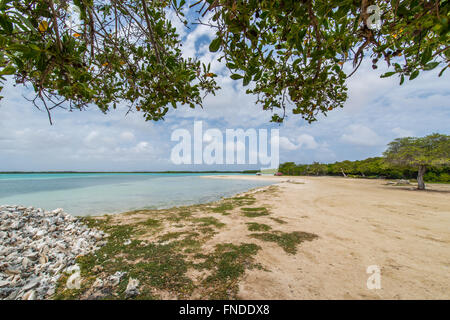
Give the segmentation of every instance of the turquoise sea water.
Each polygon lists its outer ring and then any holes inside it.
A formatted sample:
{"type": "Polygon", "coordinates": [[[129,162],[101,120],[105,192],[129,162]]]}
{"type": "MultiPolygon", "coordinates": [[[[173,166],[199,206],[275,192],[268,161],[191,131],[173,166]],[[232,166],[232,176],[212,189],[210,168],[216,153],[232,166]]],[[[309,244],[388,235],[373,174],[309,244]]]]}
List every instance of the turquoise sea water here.
{"type": "Polygon", "coordinates": [[[268,181],[213,179],[202,178],[201,175],[215,175],[213,174],[173,174],[139,173],[62,173],[60,174],[0,174],[0,204],[18,205],[38,207],[48,210],[62,208],[68,213],[81,216],[123,212],[130,210],[145,208],[164,208],[208,202],[217,200],[224,196],[230,196],[257,187],[272,184],[268,181]]]}

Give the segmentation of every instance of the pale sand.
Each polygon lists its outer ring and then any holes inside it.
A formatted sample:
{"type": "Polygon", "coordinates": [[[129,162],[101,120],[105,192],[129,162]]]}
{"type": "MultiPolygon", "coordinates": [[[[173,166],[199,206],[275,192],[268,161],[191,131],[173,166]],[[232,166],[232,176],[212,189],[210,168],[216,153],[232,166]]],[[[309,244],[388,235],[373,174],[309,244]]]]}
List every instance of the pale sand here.
{"type": "MultiPolygon", "coordinates": [[[[240,285],[239,297],[245,299],[450,299],[450,185],[426,185],[435,191],[418,191],[408,187],[387,186],[384,180],[352,179],[321,177],[213,176],[209,178],[244,179],[270,179],[279,182],[279,192],[273,197],[261,194],[255,195],[258,201],[255,206],[270,205],[272,217],[282,218],[288,224],[278,224],[265,217],[258,218],[258,222],[270,224],[273,228],[284,232],[303,231],[319,235],[318,239],[300,244],[297,254],[291,255],[286,253],[275,243],[251,239],[263,248],[257,255],[257,259],[267,270],[248,270],[240,285]],[[369,276],[365,271],[369,265],[378,265],[381,269],[381,290],[368,290],[366,283],[369,276]],[[300,184],[286,182],[287,180],[305,182],[300,184]]],[[[234,220],[235,226],[217,235],[217,243],[231,239],[235,242],[249,242],[241,224],[234,220]]],[[[233,224],[231,217],[227,223],[233,224]]]]}

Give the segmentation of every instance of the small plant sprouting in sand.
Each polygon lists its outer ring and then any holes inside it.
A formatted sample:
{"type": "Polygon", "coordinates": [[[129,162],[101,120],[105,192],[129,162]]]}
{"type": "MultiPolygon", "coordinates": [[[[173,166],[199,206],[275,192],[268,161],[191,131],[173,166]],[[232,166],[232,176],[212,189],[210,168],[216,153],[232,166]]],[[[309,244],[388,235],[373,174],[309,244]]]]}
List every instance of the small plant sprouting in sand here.
{"type": "Polygon", "coordinates": [[[279,218],[273,217],[271,217],[269,218],[276,222],[280,224],[286,224],[287,222],[279,218]]]}
{"type": "Polygon", "coordinates": [[[201,285],[204,289],[203,295],[207,298],[212,299],[225,299],[236,298],[238,290],[238,279],[244,274],[246,269],[259,268],[263,268],[254,262],[254,256],[262,248],[255,244],[245,243],[238,245],[228,243],[215,245],[215,251],[207,255],[203,254],[197,254],[195,259],[204,259],[204,261],[193,266],[200,271],[205,269],[211,271],[210,275],[204,279],[201,285]]]}
{"type": "Polygon", "coordinates": [[[264,216],[268,215],[271,213],[264,207],[258,207],[254,208],[241,208],[241,209],[246,217],[251,217],[249,218],[264,216]]]}
{"type": "Polygon", "coordinates": [[[275,231],[268,233],[262,233],[252,234],[249,236],[264,241],[277,243],[286,253],[293,254],[297,253],[297,246],[305,241],[311,241],[317,238],[318,236],[314,234],[303,232],[296,232],[286,233],[279,231],[275,231]]]}
{"type": "Polygon", "coordinates": [[[269,225],[264,224],[260,224],[251,222],[252,223],[246,223],[249,231],[268,231],[272,229],[269,225]]]}
{"type": "Polygon", "coordinates": [[[161,225],[161,221],[154,219],[153,219],[150,218],[146,220],[140,223],[143,225],[149,227],[159,227],[161,225]]]}
{"type": "Polygon", "coordinates": [[[228,215],[229,213],[228,211],[232,210],[234,207],[232,203],[230,202],[225,202],[223,203],[222,203],[216,207],[212,208],[211,211],[216,213],[220,213],[224,215],[228,215]]]}
{"type": "Polygon", "coordinates": [[[253,205],[256,201],[256,200],[253,196],[249,195],[242,195],[244,196],[239,196],[231,198],[232,201],[235,206],[253,205]]]}
{"type": "Polygon", "coordinates": [[[176,239],[182,236],[182,235],[188,233],[186,232],[169,232],[159,237],[159,241],[161,242],[165,242],[171,240],[176,239]]]}
{"type": "Polygon", "coordinates": [[[218,228],[225,226],[225,224],[220,222],[219,220],[213,217],[203,217],[199,218],[195,218],[193,221],[198,223],[202,226],[214,226],[218,228]]]}
{"type": "MultiPolygon", "coordinates": [[[[168,215],[167,220],[174,222],[181,222],[186,220],[192,216],[192,212],[191,212],[187,210],[181,210],[183,211],[178,211],[170,213],[169,212],[169,217],[168,215]]],[[[192,210],[194,210],[193,208],[192,210]]]]}
{"type": "Polygon", "coordinates": [[[222,200],[220,204],[212,208],[211,211],[215,213],[220,213],[223,215],[229,215],[231,210],[236,209],[234,208],[238,207],[255,204],[256,200],[253,196],[248,195],[244,195],[222,200]]]}

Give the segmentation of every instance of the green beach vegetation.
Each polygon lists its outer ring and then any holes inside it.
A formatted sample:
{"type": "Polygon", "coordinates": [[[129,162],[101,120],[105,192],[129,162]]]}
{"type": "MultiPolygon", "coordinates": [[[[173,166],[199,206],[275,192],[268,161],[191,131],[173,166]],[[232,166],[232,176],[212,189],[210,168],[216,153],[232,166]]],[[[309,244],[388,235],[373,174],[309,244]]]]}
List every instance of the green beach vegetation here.
{"type": "Polygon", "coordinates": [[[327,164],[317,162],[310,164],[296,164],[293,162],[287,162],[280,165],[279,171],[286,175],[304,175],[319,176],[323,175],[338,176],[344,175],[349,177],[362,178],[417,179],[428,182],[435,182],[450,183],[450,135],[433,134],[422,138],[399,138],[390,143],[383,157],[374,157],[363,160],[351,161],[344,161],[327,164]]]}
{"type": "Polygon", "coordinates": [[[108,234],[107,243],[94,253],[77,258],[82,280],[79,289],[70,289],[65,286],[68,275],[61,276],[54,298],[59,299],[186,299],[190,298],[205,299],[225,299],[238,298],[238,284],[245,272],[252,269],[265,270],[255,259],[256,254],[261,250],[264,243],[271,242],[276,244],[287,254],[295,254],[297,247],[304,241],[313,241],[318,236],[300,231],[288,233],[278,230],[279,223],[274,224],[269,209],[262,207],[248,207],[257,201],[257,197],[272,198],[278,187],[272,186],[252,193],[224,199],[218,202],[160,210],[140,210],[114,215],[82,218],[89,227],[102,230],[108,234]],[[221,232],[234,232],[228,228],[233,220],[233,229],[240,224],[248,233],[248,242],[233,243],[232,235],[229,241],[223,242],[213,241],[214,236],[221,232]],[[130,297],[125,294],[127,284],[130,278],[138,279],[140,290],[136,296],[130,297]],[[125,275],[114,285],[109,285],[107,279],[118,272],[125,275]],[[99,278],[103,286],[96,287],[99,278]],[[252,214],[243,218],[242,212],[252,214]],[[227,215],[220,208],[225,208],[227,215]]]}
{"type": "Polygon", "coordinates": [[[291,254],[295,254],[297,251],[297,246],[305,241],[311,241],[317,238],[318,236],[310,233],[302,232],[298,232],[286,233],[278,231],[272,231],[274,232],[252,234],[249,236],[268,242],[274,242],[278,244],[284,251],[291,254]]]}

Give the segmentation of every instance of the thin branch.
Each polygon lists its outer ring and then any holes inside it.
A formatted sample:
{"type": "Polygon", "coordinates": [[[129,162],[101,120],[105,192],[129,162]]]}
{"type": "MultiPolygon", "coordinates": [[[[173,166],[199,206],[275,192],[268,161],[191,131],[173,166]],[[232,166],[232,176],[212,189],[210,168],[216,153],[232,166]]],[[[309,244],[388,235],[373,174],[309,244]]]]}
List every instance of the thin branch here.
{"type": "Polygon", "coordinates": [[[450,45],[447,46],[433,54],[432,58],[433,57],[434,57],[442,53],[450,48],[450,45]]]}
{"type": "Polygon", "coordinates": [[[149,31],[150,41],[151,41],[153,46],[155,49],[156,56],[158,63],[161,63],[161,60],[159,51],[158,46],[155,40],[154,35],[153,29],[149,18],[148,11],[146,3],[146,0],[141,0],[143,7],[144,14],[146,22],[150,32],[149,31]]]}
{"type": "Polygon", "coordinates": [[[41,92],[40,90],[38,94],[44,105],[47,112],[48,118],[51,126],[52,124],[53,126],[51,115],[49,108],[48,108],[45,100],[42,96],[41,92]]]}
{"type": "Polygon", "coordinates": [[[359,63],[355,68],[347,77],[348,78],[350,78],[359,68],[363,60],[363,57],[362,57],[359,62],[359,63]]]}
{"type": "Polygon", "coordinates": [[[56,38],[59,50],[62,51],[63,49],[58,27],[56,13],[54,7],[53,0],[49,0],[50,7],[52,12],[52,16],[53,28],[55,31],[56,38]]]}

